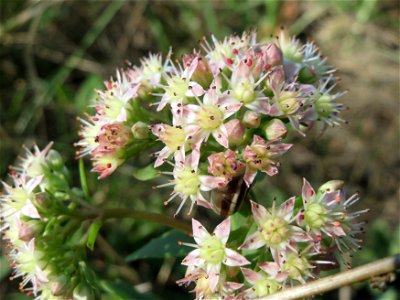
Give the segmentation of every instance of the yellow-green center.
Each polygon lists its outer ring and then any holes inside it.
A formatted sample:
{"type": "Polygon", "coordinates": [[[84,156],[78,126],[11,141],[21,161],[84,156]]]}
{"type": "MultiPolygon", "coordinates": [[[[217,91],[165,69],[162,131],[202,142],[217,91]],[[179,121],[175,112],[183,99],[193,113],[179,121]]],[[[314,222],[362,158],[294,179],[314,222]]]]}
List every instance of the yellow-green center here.
{"type": "Polygon", "coordinates": [[[214,236],[211,236],[203,242],[201,243],[200,252],[200,256],[209,263],[212,264],[216,265],[222,263],[223,260],[225,256],[225,247],[221,240],[214,236]]]}
{"type": "Polygon", "coordinates": [[[280,244],[281,242],[285,242],[289,236],[289,230],[287,222],[282,218],[277,216],[273,217],[271,217],[266,220],[261,226],[262,230],[261,232],[262,236],[266,243],[270,246],[276,246],[280,244]]]}
{"type": "Polygon", "coordinates": [[[185,167],[177,176],[175,179],[175,184],[174,191],[186,196],[190,196],[195,195],[199,192],[200,184],[200,180],[198,174],[194,171],[187,167],[185,167]]]}
{"type": "Polygon", "coordinates": [[[307,225],[312,229],[316,229],[320,228],[326,224],[327,220],[327,210],[324,206],[319,203],[311,203],[305,208],[304,215],[304,220],[307,225]]]}
{"type": "Polygon", "coordinates": [[[232,95],[236,100],[241,101],[246,104],[253,102],[255,100],[254,87],[254,83],[249,79],[244,79],[239,82],[239,83],[232,87],[232,95]]]}
{"type": "Polygon", "coordinates": [[[170,149],[175,150],[179,150],[179,146],[180,148],[185,142],[186,135],[183,129],[181,128],[174,127],[170,126],[168,126],[163,134],[162,139],[162,140],[166,146],[170,149]]]}
{"type": "Polygon", "coordinates": [[[203,129],[208,130],[212,130],[218,128],[222,123],[224,115],[218,107],[214,105],[207,105],[205,106],[204,106],[198,111],[197,116],[197,124],[203,129]]]}

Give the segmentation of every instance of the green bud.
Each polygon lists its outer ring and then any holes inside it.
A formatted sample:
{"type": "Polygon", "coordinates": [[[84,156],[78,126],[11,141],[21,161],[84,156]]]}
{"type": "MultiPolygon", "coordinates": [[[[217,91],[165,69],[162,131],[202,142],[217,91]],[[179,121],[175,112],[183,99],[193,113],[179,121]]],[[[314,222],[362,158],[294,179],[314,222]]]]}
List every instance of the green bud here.
{"type": "Polygon", "coordinates": [[[149,136],[149,129],[148,124],[138,121],[140,122],[136,122],[131,128],[131,129],[134,139],[147,139],[149,136]]]}
{"type": "Polygon", "coordinates": [[[243,123],[246,127],[251,128],[256,128],[260,126],[261,119],[260,115],[256,112],[248,110],[249,111],[246,111],[243,117],[243,123]]]}
{"type": "Polygon", "coordinates": [[[325,225],[328,219],[327,218],[327,209],[322,205],[318,203],[312,203],[306,207],[304,213],[304,220],[307,225],[311,228],[314,229],[318,229],[325,225]]]}
{"type": "Polygon", "coordinates": [[[81,283],[78,284],[73,291],[73,299],[76,300],[91,300],[95,298],[95,295],[92,289],[87,285],[81,282],[81,283]]]}
{"type": "Polygon", "coordinates": [[[272,119],[272,120],[268,122],[264,128],[265,135],[268,140],[284,137],[285,137],[287,133],[287,129],[284,123],[279,119],[272,119]]]}
{"type": "Polygon", "coordinates": [[[318,193],[322,194],[326,192],[332,192],[343,189],[344,181],[340,180],[330,180],[319,187],[318,192],[318,193]]]}
{"type": "Polygon", "coordinates": [[[58,171],[59,170],[61,170],[64,165],[64,162],[62,157],[58,151],[51,149],[48,154],[47,156],[47,160],[51,168],[58,171]]]}

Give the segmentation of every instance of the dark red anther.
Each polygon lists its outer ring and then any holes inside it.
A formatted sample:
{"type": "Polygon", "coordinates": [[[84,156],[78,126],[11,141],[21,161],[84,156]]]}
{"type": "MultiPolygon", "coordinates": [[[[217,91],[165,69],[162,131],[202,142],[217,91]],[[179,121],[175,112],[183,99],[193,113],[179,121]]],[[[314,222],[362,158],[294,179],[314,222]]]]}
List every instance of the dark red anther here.
{"type": "Polygon", "coordinates": [[[265,69],[268,70],[272,67],[271,66],[270,64],[266,64],[265,69]]]}
{"type": "Polygon", "coordinates": [[[247,66],[250,67],[252,66],[253,62],[250,58],[247,62],[247,66]]]}
{"type": "Polygon", "coordinates": [[[111,162],[110,164],[109,162],[107,165],[107,168],[111,168],[112,166],[111,162]]]}
{"type": "Polygon", "coordinates": [[[237,49],[233,49],[233,53],[234,55],[238,55],[238,53],[239,53],[237,49]]]}
{"type": "Polygon", "coordinates": [[[227,58],[227,62],[230,66],[231,65],[233,64],[233,60],[231,58],[227,58]]]}

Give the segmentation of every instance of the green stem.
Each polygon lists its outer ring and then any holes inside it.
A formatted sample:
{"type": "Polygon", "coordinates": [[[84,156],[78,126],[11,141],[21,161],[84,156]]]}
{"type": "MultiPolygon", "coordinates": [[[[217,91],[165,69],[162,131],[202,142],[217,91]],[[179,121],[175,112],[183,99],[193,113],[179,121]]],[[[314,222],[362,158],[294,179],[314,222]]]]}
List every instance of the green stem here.
{"type": "Polygon", "coordinates": [[[191,226],[187,223],[183,221],[164,215],[156,213],[142,211],[138,211],[122,208],[111,208],[96,212],[90,211],[75,215],[76,218],[83,219],[94,219],[98,217],[102,220],[113,219],[118,218],[129,218],[140,219],[154,222],[162,224],[179,230],[185,233],[190,234],[192,233],[191,226]]]}

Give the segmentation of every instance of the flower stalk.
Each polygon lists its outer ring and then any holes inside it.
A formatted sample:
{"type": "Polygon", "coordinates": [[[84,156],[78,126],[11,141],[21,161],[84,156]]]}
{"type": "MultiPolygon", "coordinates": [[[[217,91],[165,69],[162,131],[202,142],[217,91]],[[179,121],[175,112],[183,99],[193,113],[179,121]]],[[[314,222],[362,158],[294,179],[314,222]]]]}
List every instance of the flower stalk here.
{"type": "Polygon", "coordinates": [[[301,299],[313,296],[345,286],[364,281],[371,278],[398,270],[400,267],[400,254],[398,254],[393,256],[387,257],[350,270],[316,280],[306,284],[286,289],[282,291],[265,298],[265,300],[288,300],[301,299]]]}

